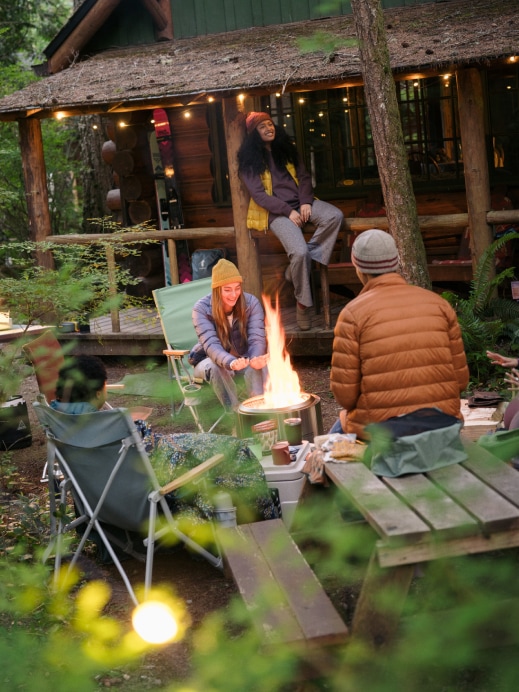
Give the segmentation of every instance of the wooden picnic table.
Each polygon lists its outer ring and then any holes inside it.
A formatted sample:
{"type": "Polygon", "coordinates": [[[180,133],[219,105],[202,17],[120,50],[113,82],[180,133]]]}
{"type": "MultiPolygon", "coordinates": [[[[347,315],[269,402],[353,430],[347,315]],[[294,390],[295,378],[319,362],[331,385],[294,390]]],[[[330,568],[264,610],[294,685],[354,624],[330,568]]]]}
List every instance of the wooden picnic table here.
{"type": "Polygon", "coordinates": [[[326,463],[326,475],[347,497],[379,536],[371,555],[352,623],[351,634],[379,647],[394,638],[416,565],[440,558],[449,558],[511,548],[519,546],[519,472],[475,443],[467,447],[468,461],[423,474],[415,474],[392,479],[377,477],[363,463],[326,463]],[[391,611],[383,612],[377,608],[377,595],[385,588],[391,588],[393,594],[391,611]]]}

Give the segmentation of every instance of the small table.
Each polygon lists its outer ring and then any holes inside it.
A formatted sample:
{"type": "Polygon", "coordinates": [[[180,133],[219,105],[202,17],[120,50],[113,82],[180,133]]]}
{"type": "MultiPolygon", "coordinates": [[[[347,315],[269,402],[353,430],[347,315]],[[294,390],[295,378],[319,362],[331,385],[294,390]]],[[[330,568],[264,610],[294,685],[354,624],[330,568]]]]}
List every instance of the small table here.
{"type": "Polygon", "coordinates": [[[500,550],[519,546],[519,472],[476,444],[467,445],[468,460],[462,464],[453,465],[425,474],[415,474],[392,479],[376,477],[363,463],[326,463],[326,475],[349,499],[378,535],[369,563],[353,618],[352,633],[376,646],[386,644],[395,634],[416,565],[432,560],[500,550]],[[390,614],[376,611],[376,594],[386,587],[394,589],[393,609],[390,614]]]}

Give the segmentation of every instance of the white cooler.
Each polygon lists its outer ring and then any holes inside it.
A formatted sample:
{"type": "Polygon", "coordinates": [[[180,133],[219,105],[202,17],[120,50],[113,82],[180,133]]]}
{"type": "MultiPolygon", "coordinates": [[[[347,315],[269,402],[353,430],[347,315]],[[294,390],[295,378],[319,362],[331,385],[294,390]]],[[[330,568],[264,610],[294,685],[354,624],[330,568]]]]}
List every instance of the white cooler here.
{"type": "Polygon", "coordinates": [[[273,465],[272,456],[263,456],[261,461],[265,474],[268,486],[278,490],[282,513],[283,521],[289,529],[293,520],[295,510],[303,488],[306,481],[306,476],[302,471],[306,457],[310,449],[310,443],[304,441],[300,449],[297,453],[296,460],[288,465],[273,465]]]}

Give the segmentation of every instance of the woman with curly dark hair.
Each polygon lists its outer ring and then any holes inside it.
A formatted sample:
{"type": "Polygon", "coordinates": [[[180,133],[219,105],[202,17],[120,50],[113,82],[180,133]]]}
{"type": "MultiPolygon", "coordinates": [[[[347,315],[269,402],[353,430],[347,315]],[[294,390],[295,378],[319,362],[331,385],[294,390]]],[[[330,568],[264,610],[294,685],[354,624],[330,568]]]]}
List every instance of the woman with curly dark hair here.
{"type": "Polygon", "coordinates": [[[299,158],[297,149],[283,129],[275,125],[267,112],[250,112],[246,119],[247,136],[238,153],[238,162],[240,175],[250,194],[250,200],[247,221],[249,228],[266,232],[269,227],[282,243],[290,262],[284,277],[293,283],[297,307],[297,324],[302,331],[312,328],[309,308],[313,305],[310,284],[311,259],[323,264],[328,264],[339,232],[343,222],[343,213],[332,205],[314,198],[310,176],[299,158]],[[310,241],[306,243],[301,229],[309,222],[315,229],[310,241]]]}

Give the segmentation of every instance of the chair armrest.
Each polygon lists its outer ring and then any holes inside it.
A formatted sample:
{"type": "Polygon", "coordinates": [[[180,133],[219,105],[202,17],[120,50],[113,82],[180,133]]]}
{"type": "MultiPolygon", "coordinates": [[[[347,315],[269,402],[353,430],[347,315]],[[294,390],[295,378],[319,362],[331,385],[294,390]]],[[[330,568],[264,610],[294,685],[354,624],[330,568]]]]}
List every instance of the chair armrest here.
{"type": "Polygon", "coordinates": [[[204,462],[183,474],[166,485],[161,488],[159,492],[163,496],[196,479],[201,475],[221,462],[224,458],[224,454],[216,454],[204,462]]]}
{"type": "Polygon", "coordinates": [[[177,350],[168,349],[164,350],[163,349],[163,354],[167,356],[176,357],[181,357],[189,353],[191,351],[188,349],[181,349],[177,350]]]}

